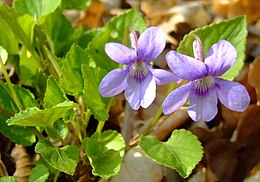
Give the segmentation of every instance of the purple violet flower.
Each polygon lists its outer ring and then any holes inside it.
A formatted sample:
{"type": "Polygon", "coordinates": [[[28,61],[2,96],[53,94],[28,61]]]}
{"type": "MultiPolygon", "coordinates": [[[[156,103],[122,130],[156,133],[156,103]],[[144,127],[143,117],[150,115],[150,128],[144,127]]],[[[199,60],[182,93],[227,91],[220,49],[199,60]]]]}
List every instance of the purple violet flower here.
{"type": "Polygon", "coordinates": [[[127,65],[123,68],[118,68],[108,73],[103,79],[100,84],[99,89],[100,92],[103,97],[109,97],[114,96],[120,93],[125,90],[125,97],[132,109],[137,110],[141,106],[144,108],[146,108],[154,101],[156,93],[156,84],[161,85],[169,82],[173,82],[178,80],[176,76],[169,72],[161,69],[153,69],[150,63],[152,61],[162,52],[165,46],[166,42],[166,38],[165,34],[162,30],[157,27],[150,27],[140,35],[139,32],[132,30],[130,34],[131,45],[132,49],[125,46],[125,45],[118,43],[107,43],[105,46],[105,51],[108,56],[114,61],[118,63],[127,65]]]}
{"type": "Polygon", "coordinates": [[[169,67],[180,79],[188,80],[189,82],[172,91],[164,101],[162,106],[164,114],[169,114],[179,109],[186,101],[189,96],[190,105],[187,109],[189,116],[195,121],[201,120],[206,121],[212,120],[216,115],[218,110],[217,107],[218,98],[222,104],[229,109],[234,111],[241,112],[245,110],[249,105],[250,99],[249,95],[245,87],[239,83],[226,80],[217,77],[224,74],[234,63],[237,57],[237,52],[234,46],[229,42],[224,40],[220,40],[211,47],[205,59],[204,56],[202,44],[198,36],[194,35],[196,40],[193,43],[194,58],[178,53],[175,51],[171,51],[166,54],[166,60],[169,67]]]}

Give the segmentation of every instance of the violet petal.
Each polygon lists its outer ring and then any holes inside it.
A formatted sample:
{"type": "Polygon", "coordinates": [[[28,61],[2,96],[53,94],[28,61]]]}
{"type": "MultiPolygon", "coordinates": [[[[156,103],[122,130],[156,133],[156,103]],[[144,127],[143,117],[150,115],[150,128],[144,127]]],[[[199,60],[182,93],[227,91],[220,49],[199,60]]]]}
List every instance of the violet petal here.
{"type": "Polygon", "coordinates": [[[165,114],[169,114],[179,109],[186,101],[190,93],[191,88],[192,84],[190,83],[188,83],[172,91],[165,99],[162,105],[163,113],[165,114]]]}
{"type": "Polygon", "coordinates": [[[234,46],[229,42],[224,40],[220,40],[211,47],[209,51],[205,60],[205,64],[208,65],[209,70],[209,75],[220,76],[226,72],[232,66],[236,60],[237,56],[237,52],[234,46]]]}
{"type": "Polygon", "coordinates": [[[106,75],[102,80],[99,86],[99,91],[103,97],[111,97],[116,95],[120,93],[125,89],[127,85],[126,78],[128,73],[128,69],[126,68],[123,69],[119,68],[114,70],[113,70],[106,75]]]}
{"type": "Polygon", "coordinates": [[[250,97],[246,89],[243,85],[239,83],[221,79],[217,77],[216,81],[217,87],[217,91],[218,97],[220,101],[223,105],[229,109],[234,111],[241,112],[245,110],[248,106],[250,102],[250,97]]]}
{"type": "Polygon", "coordinates": [[[129,48],[122,44],[118,43],[108,43],[106,44],[105,45],[105,51],[108,56],[114,61],[120,64],[128,64],[133,63],[136,59],[136,51],[129,48]]]}
{"type": "Polygon", "coordinates": [[[131,46],[135,51],[137,48],[137,43],[138,39],[140,36],[140,32],[138,31],[131,32],[133,31],[130,32],[130,38],[131,46]]]}
{"type": "Polygon", "coordinates": [[[187,110],[190,117],[195,121],[201,120],[205,121],[209,121],[213,119],[216,115],[218,111],[217,106],[217,101],[218,103],[216,91],[214,89],[210,89],[207,95],[202,97],[203,96],[198,97],[195,93],[195,91],[191,91],[190,96],[190,105],[187,110]]]}
{"type": "Polygon", "coordinates": [[[146,78],[142,83],[138,82],[137,81],[134,77],[130,76],[127,79],[127,84],[128,84],[125,90],[125,96],[131,108],[135,110],[138,110],[140,106],[144,107],[148,107],[151,104],[155,97],[156,91],[156,87],[155,82],[151,73],[149,73],[146,78]]]}
{"type": "Polygon", "coordinates": [[[152,73],[155,79],[157,85],[161,85],[171,82],[176,82],[180,79],[178,77],[174,75],[174,74],[162,69],[150,69],[150,70],[152,73]]]}
{"type": "Polygon", "coordinates": [[[166,42],[166,37],[165,32],[158,27],[151,27],[149,28],[143,32],[138,40],[137,47],[138,57],[138,61],[140,61],[148,63],[154,60],[163,50],[165,46],[166,42]]]}
{"type": "Polygon", "coordinates": [[[202,77],[206,76],[207,73],[206,66],[204,63],[193,58],[176,52],[177,51],[171,51],[166,54],[166,61],[169,67],[173,72],[175,75],[182,79],[192,81],[196,79],[202,78],[202,77]]]}

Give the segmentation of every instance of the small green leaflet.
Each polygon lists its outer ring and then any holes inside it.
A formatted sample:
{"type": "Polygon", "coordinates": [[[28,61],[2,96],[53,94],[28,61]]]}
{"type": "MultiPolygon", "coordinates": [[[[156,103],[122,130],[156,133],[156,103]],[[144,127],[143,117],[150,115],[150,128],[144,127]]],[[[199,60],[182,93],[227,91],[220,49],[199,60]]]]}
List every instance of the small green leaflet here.
{"type": "Polygon", "coordinates": [[[189,131],[182,129],[178,130],[174,130],[170,138],[166,142],[162,142],[158,140],[155,136],[142,136],[139,143],[146,155],[158,163],[166,166],[176,170],[181,176],[185,178],[189,176],[197,163],[202,159],[202,155],[203,153],[201,144],[195,135],[194,135],[189,131]]]}
{"type": "Polygon", "coordinates": [[[118,174],[120,169],[121,164],[123,159],[125,147],[125,144],[122,136],[118,132],[110,130],[108,130],[101,133],[96,133],[94,134],[89,138],[83,140],[83,147],[86,152],[87,155],[91,165],[93,168],[92,173],[95,175],[101,176],[102,178],[107,179],[118,174]]]}

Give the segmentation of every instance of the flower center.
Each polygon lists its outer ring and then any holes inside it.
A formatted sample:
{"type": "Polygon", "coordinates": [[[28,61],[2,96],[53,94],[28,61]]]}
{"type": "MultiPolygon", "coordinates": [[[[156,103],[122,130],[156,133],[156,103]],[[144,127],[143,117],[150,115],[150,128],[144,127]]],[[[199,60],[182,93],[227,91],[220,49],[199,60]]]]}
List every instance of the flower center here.
{"type": "Polygon", "coordinates": [[[142,83],[146,77],[149,72],[149,68],[148,70],[146,63],[142,62],[138,62],[138,61],[131,66],[130,74],[138,81],[136,82],[142,83]]]}
{"type": "Polygon", "coordinates": [[[194,81],[195,93],[199,96],[203,96],[207,95],[208,92],[211,87],[215,84],[215,80],[214,77],[208,76],[205,77],[194,81]]]}

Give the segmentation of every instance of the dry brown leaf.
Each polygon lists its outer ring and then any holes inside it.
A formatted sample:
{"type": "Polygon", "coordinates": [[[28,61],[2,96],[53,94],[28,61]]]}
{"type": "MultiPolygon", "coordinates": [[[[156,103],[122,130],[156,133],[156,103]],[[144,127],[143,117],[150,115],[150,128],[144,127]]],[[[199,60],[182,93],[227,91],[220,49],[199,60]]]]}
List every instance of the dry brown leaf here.
{"type": "Polygon", "coordinates": [[[254,62],[249,65],[250,69],[248,75],[248,81],[251,86],[255,88],[255,90],[257,98],[257,105],[260,106],[260,57],[257,57],[254,61],[254,62]]]}
{"type": "Polygon", "coordinates": [[[146,15],[149,19],[150,21],[150,25],[157,25],[164,19],[165,13],[170,8],[176,5],[176,0],[159,1],[157,0],[145,0],[147,1],[142,1],[140,5],[142,10],[146,15]]]}
{"type": "Polygon", "coordinates": [[[173,31],[177,31],[178,27],[176,26],[181,23],[185,23],[189,24],[189,26],[193,28],[193,29],[197,27],[201,27],[208,24],[210,22],[211,18],[208,12],[204,7],[204,6],[201,2],[195,1],[193,2],[187,2],[171,8],[169,10],[164,12],[164,19],[157,23],[156,25],[158,25],[167,33],[169,33],[173,31]]]}
{"type": "Polygon", "coordinates": [[[13,158],[15,162],[16,169],[13,175],[15,177],[16,177],[19,182],[28,182],[30,173],[32,169],[34,166],[32,158],[30,156],[22,145],[16,145],[13,149],[11,153],[11,155],[13,158]]]}
{"type": "Polygon", "coordinates": [[[242,15],[246,15],[247,19],[249,23],[252,23],[256,21],[260,18],[260,10],[259,12],[260,6],[260,0],[230,0],[230,2],[228,8],[228,17],[231,18],[242,15]]]}
{"type": "Polygon", "coordinates": [[[189,120],[189,117],[187,113],[186,109],[182,109],[175,112],[168,116],[165,116],[161,117],[154,129],[155,130],[151,133],[154,134],[159,140],[163,140],[164,139],[171,134],[174,129],[178,128],[189,120]]]}
{"type": "Polygon", "coordinates": [[[103,24],[102,16],[105,11],[105,5],[101,2],[98,0],[92,0],[90,6],[85,13],[84,16],[80,17],[79,19],[75,20],[74,25],[78,26],[79,25],[84,25],[88,27],[89,28],[94,28],[101,27],[103,24]]]}
{"type": "Polygon", "coordinates": [[[250,105],[247,109],[241,116],[241,118],[237,126],[237,134],[235,138],[234,139],[235,143],[239,146],[239,149],[237,153],[239,154],[239,164],[236,169],[236,172],[233,177],[236,180],[240,180],[245,178],[249,173],[251,169],[255,166],[258,161],[260,161],[260,126],[260,107],[255,105],[250,105]]]}
{"type": "Polygon", "coordinates": [[[204,159],[206,163],[207,167],[206,174],[207,181],[212,181],[212,178],[217,178],[213,181],[229,182],[232,182],[234,173],[237,165],[239,165],[237,150],[239,148],[235,144],[226,139],[218,139],[212,141],[205,146],[204,149],[205,158],[204,159]]]}

